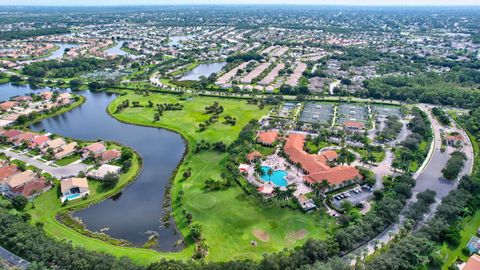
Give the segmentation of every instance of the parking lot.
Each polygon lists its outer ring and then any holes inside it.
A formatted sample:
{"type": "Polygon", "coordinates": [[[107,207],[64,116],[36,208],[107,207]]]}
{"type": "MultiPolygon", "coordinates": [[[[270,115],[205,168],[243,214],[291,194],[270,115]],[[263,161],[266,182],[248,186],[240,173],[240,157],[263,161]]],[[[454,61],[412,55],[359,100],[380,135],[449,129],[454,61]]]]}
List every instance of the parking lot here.
{"type": "Polygon", "coordinates": [[[330,104],[310,103],[306,103],[300,117],[300,122],[308,123],[315,124],[313,123],[322,124],[330,124],[334,114],[334,105],[330,104]]]}
{"type": "Polygon", "coordinates": [[[374,114],[375,114],[377,118],[380,117],[396,116],[400,118],[401,118],[402,115],[401,114],[400,108],[396,107],[382,106],[372,106],[372,110],[374,114]]]}
{"type": "Polygon", "coordinates": [[[336,207],[340,207],[342,202],[346,200],[351,202],[353,206],[354,205],[358,203],[366,201],[371,197],[373,191],[374,190],[369,187],[364,185],[365,186],[356,186],[351,189],[337,194],[332,196],[332,202],[336,207]]]}
{"type": "Polygon", "coordinates": [[[368,117],[368,111],[366,107],[358,105],[350,104],[341,104],[338,106],[337,113],[337,125],[342,125],[346,122],[351,121],[361,122],[365,123],[367,121],[368,117]]]}

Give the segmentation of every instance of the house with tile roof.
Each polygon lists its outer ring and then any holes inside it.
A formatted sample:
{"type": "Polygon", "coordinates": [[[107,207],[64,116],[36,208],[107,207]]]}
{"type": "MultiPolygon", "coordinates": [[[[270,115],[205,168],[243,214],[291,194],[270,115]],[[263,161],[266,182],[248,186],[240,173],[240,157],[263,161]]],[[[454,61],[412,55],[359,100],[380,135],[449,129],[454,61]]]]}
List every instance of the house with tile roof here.
{"type": "Polygon", "coordinates": [[[257,137],[257,142],[263,145],[269,146],[273,145],[278,138],[278,131],[271,130],[273,131],[262,131],[258,132],[257,137]]]}

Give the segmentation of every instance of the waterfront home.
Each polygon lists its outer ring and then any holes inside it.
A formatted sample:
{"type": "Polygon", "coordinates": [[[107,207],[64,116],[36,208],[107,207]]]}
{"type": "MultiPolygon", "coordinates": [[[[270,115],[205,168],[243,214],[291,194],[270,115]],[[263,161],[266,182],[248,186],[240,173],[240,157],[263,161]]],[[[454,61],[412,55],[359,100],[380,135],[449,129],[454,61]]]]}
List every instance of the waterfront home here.
{"type": "Polygon", "coordinates": [[[91,154],[92,155],[95,157],[97,157],[106,151],[106,147],[103,143],[99,142],[96,142],[85,147],[81,150],[83,159],[84,158],[88,158],[91,154]]]}
{"type": "Polygon", "coordinates": [[[119,159],[121,157],[121,153],[119,150],[115,149],[111,149],[106,151],[101,154],[101,158],[100,159],[102,164],[105,163],[111,162],[111,161],[119,159]]]}
{"type": "Polygon", "coordinates": [[[270,146],[274,144],[278,138],[278,131],[271,130],[273,131],[262,131],[258,132],[257,137],[257,142],[263,145],[270,146]]]}
{"type": "Polygon", "coordinates": [[[32,97],[28,96],[18,96],[11,99],[18,102],[29,102],[33,100],[32,97]]]}
{"type": "Polygon", "coordinates": [[[0,103],[0,109],[3,111],[8,111],[10,110],[18,105],[18,102],[12,101],[3,101],[5,102],[0,103]]]}
{"type": "Polygon", "coordinates": [[[59,149],[66,144],[65,140],[62,138],[55,138],[57,139],[50,140],[45,143],[43,148],[41,150],[42,153],[46,153],[48,150],[49,149],[53,149],[54,152],[58,152],[59,149]]]}
{"type": "Polygon", "coordinates": [[[107,164],[102,164],[97,170],[93,170],[89,172],[88,172],[87,176],[90,177],[97,179],[102,179],[108,174],[113,174],[117,175],[120,173],[121,169],[121,167],[107,164]]]}
{"type": "Polygon", "coordinates": [[[89,193],[89,187],[88,182],[86,178],[69,178],[61,181],[61,191],[62,195],[60,199],[62,203],[68,200],[74,200],[88,195],[89,193]]]}
{"type": "Polygon", "coordinates": [[[40,93],[40,97],[41,95],[42,99],[47,100],[51,100],[53,96],[53,93],[48,91],[47,91],[40,93]]]}
{"type": "Polygon", "coordinates": [[[65,145],[61,147],[60,147],[59,151],[54,154],[54,158],[58,160],[69,156],[75,153],[76,152],[76,148],[78,144],[76,142],[72,142],[70,143],[65,145]]]}

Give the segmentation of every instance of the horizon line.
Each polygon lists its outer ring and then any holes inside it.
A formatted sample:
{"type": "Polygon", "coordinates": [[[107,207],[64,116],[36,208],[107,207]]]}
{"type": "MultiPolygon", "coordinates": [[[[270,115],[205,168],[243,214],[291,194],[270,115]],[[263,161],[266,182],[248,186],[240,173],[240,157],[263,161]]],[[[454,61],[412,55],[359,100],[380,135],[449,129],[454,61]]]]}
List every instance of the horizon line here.
{"type": "Polygon", "coordinates": [[[315,6],[322,7],[320,6],[337,7],[407,7],[448,7],[452,8],[459,7],[480,7],[480,3],[478,4],[404,4],[401,5],[397,4],[357,4],[325,3],[321,4],[303,3],[290,4],[274,3],[197,3],[193,4],[189,3],[165,4],[157,3],[159,4],[101,4],[97,5],[93,4],[70,4],[66,5],[62,4],[61,5],[51,4],[36,4],[0,4],[0,7],[143,7],[168,6],[172,7],[179,6],[315,6]]]}

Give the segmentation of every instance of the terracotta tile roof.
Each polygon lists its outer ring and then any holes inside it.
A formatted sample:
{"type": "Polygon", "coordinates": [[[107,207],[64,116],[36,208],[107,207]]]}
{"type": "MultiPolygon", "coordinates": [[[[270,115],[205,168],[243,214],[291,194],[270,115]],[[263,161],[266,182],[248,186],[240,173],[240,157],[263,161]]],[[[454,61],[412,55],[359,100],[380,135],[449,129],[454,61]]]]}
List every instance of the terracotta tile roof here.
{"type": "Polygon", "coordinates": [[[464,137],[460,134],[456,134],[458,135],[451,135],[447,136],[447,140],[452,141],[463,141],[464,139],[464,137]]]}
{"type": "Polygon", "coordinates": [[[88,182],[86,178],[68,178],[70,179],[65,179],[61,181],[61,192],[64,193],[64,192],[69,190],[72,188],[76,187],[88,189],[88,182]]]}
{"type": "Polygon", "coordinates": [[[108,150],[103,153],[102,154],[101,159],[103,162],[107,162],[111,160],[119,158],[121,156],[121,152],[115,149],[111,149],[113,150],[108,150]]]}
{"type": "Polygon", "coordinates": [[[479,270],[480,268],[480,255],[477,254],[473,254],[468,260],[466,264],[462,270],[479,270]]]}
{"type": "Polygon", "coordinates": [[[37,179],[37,177],[34,172],[33,172],[29,170],[23,172],[12,175],[11,176],[7,178],[6,183],[8,185],[13,189],[21,186],[33,181],[37,179]]]}
{"type": "Polygon", "coordinates": [[[21,194],[25,197],[28,197],[34,194],[35,192],[42,191],[48,188],[50,186],[43,180],[45,179],[38,179],[16,188],[13,188],[12,191],[13,192],[17,194],[21,194]]]}
{"type": "Polygon", "coordinates": [[[258,133],[257,137],[257,141],[263,144],[267,144],[270,145],[274,143],[277,140],[278,136],[278,131],[262,131],[258,133]]]}
{"type": "Polygon", "coordinates": [[[261,153],[258,152],[258,151],[254,151],[252,152],[248,154],[247,153],[246,159],[250,161],[260,157],[262,157],[261,153]]]}
{"type": "Polygon", "coordinates": [[[104,151],[105,147],[106,146],[102,143],[98,142],[91,144],[83,148],[85,151],[96,152],[104,151]]]}
{"type": "Polygon", "coordinates": [[[31,144],[30,142],[30,147],[32,147],[32,148],[37,146],[42,145],[50,140],[51,139],[47,136],[45,135],[41,135],[32,139],[31,144]]]}
{"type": "Polygon", "coordinates": [[[25,133],[19,134],[15,139],[15,141],[19,142],[28,141],[32,140],[37,134],[29,132],[27,132],[25,133]]]}
{"type": "Polygon", "coordinates": [[[327,180],[332,185],[338,185],[349,180],[354,180],[362,177],[356,168],[347,166],[339,166],[332,168],[328,166],[327,160],[336,158],[337,154],[333,151],[327,151],[323,152],[319,155],[311,155],[304,151],[303,148],[305,141],[305,135],[292,133],[289,135],[284,148],[285,153],[289,156],[290,161],[294,163],[299,163],[304,171],[308,174],[304,178],[305,181],[309,183],[321,182],[323,180],[327,180]]]}
{"type": "Polygon", "coordinates": [[[4,110],[4,111],[12,108],[18,105],[18,103],[13,101],[6,101],[1,103],[0,104],[0,109],[4,110]]]}
{"type": "Polygon", "coordinates": [[[15,137],[21,134],[22,132],[18,130],[7,130],[1,135],[8,138],[10,138],[15,137]]]}
{"type": "Polygon", "coordinates": [[[7,178],[19,172],[16,165],[11,165],[7,166],[0,168],[0,180],[6,179],[7,178]]]}

